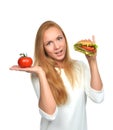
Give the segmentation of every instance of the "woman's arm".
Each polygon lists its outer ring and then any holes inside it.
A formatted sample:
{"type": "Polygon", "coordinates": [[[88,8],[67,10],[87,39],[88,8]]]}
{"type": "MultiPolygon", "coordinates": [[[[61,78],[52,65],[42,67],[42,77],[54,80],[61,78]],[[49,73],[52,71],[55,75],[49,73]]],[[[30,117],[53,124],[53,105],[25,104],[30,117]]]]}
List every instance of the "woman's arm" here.
{"type": "Polygon", "coordinates": [[[90,66],[91,80],[91,87],[96,90],[101,90],[103,86],[103,85],[99,72],[97,63],[96,56],[92,57],[86,57],[88,58],[89,68],[90,66]]]}
{"type": "MultiPolygon", "coordinates": [[[[96,90],[101,90],[103,86],[103,85],[99,72],[97,63],[96,54],[94,56],[90,56],[86,55],[86,57],[88,61],[90,69],[91,77],[91,87],[96,90]]],[[[92,42],[95,43],[95,38],[96,37],[92,36],[92,42]]]]}
{"type": "Polygon", "coordinates": [[[45,73],[41,74],[38,75],[40,84],[40,93],[39,106],[43,111],[49,114],[53,114],[55,111],[56,107],[56,103],[53,96],[51,91],[50,88],[50,87],[46,78],[45,73]]]}

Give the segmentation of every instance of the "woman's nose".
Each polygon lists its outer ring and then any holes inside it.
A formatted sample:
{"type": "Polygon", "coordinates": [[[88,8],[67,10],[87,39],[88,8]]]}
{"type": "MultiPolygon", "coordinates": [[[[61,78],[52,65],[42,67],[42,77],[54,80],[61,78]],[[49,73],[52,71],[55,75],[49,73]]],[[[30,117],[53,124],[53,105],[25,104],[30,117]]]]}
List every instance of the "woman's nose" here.
{"type": "Polygon", "coordinates": [[[56,42],[54,42],[54,48],[57,49],[60,47],[58,43],[56,42]]]}

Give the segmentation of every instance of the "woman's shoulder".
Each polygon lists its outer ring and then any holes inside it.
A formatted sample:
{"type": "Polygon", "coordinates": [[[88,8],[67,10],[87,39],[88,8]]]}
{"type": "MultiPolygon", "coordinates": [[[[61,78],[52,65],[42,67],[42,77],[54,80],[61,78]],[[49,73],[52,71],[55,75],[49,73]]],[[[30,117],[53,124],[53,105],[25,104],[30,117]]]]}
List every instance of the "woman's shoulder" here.
{"type": "Polygon", "coordinates": [[[80,60],[73,60],[73,64],[75,68],[83,68],[84,69],[88,67],[86,63],[84,61],[80,60]]]}
{"type": "Polygon", "coordinates": [[[79,60],[72,59],[72,62],[76,65],[77,64],[81,65],[85,65],[87,63],[83,62],[85,61],[79,60]]]}

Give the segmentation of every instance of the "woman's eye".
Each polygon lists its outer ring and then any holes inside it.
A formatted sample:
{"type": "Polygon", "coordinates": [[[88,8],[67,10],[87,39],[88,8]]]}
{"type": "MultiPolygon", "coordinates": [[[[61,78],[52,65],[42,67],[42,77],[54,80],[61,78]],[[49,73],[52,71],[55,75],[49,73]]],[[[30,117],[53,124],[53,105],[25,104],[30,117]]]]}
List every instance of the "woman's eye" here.
{"type": "Polygon", "coordinates": [[[49,43],[48,41],[46,45],[50,45],[52,42],[53,41],[49,41],[49,43]]]}
{"type": "Polygon", "coordinates": [[[64,38],[62,37],[58,37],[57,40],[62,40],[64,38]]]}

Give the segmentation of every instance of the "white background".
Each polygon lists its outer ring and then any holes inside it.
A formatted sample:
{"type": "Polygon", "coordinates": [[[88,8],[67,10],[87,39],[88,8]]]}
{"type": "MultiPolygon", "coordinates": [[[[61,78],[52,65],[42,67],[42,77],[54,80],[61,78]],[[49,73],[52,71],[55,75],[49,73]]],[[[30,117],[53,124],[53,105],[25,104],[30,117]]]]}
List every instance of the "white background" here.
{"type": "Polygon", "coordinates": [[[30,79],[30,75],[24,72],[20,72],[10,71],[9,67],[17,63],[17,61],[19,54],[24,52],[33,58],[34,44],[35,36],[38,28],[43,21],[48,20],[52,20],[58,23],[63,29],[66,34],[69,44],[71,56],[76,59],[82,60],[86,62],[84,55],[74,51],[73,48],[73,44],[79,40],[83,38],[91,38],[92,34],[95,35],[98,46],[98,55],[97,59],[100,72],[104,85],[105,93],[105,97],[104,102],[100,104],[96,104],[92,102],[88,99],[87,106],[87,110],[88,124],[89,130],[113,130],[113,110],[113,61],[112,55],[113,51],[112,49],[113,25],[113,16],[112,12],[113,12],[112,0],[64,0],[1,0],[0,3],[0,78],[0,130],[39,130],[40,122],[40,116],[38,112],[37,102],[37,98],[33,89],[30,79]]]}

